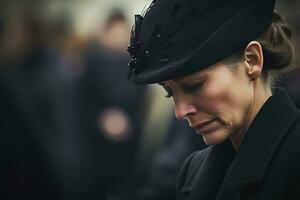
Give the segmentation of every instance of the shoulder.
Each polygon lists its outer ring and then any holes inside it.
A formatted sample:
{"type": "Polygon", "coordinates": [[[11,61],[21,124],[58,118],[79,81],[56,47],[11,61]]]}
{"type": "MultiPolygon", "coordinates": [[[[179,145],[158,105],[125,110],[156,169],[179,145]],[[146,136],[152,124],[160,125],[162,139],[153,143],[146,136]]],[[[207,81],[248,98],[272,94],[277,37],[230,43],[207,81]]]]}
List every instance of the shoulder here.
{"type": "MultiPolygon", "coordinates": [[[[281,147],[284,153],[291,155],[300,156],[300,148],[297,147],[299,147],[300,137],[300,114],[297,120],[292,127],[291,126],[287,133],[285,139],[284,139],[281,147]]],[[[298,162],[298,158],[295,160],[298,165],[300,165],[300,162],[298,162]]]]}
{"type": "MultiPolygon", "coordinates": [[[[196,181],[203,164],[204,164],[207,157],[212,147],[207,147],[206,149],[192,153],[191,155],[187,157],[182,165],[177,181],[177,187],[176,189],[177,197],[179,193],[183,194],[187,194],[190,192],[196,181]]],[[[181,198],[176,197],[179,199],[181,198]]]]}
{"type": "Polygon", "coordinates": [[[300,115],[299,113],[298,118],[292,126],[291,126],[286,135],[286,137],[283,143],[283,144],[288,143],[283,147],[290,147],[293,149],[291,149],[294,153],[298,152],[300,155],[300,149],[298,148],[294,148],[299,146],[300,136],[300,115]]]}

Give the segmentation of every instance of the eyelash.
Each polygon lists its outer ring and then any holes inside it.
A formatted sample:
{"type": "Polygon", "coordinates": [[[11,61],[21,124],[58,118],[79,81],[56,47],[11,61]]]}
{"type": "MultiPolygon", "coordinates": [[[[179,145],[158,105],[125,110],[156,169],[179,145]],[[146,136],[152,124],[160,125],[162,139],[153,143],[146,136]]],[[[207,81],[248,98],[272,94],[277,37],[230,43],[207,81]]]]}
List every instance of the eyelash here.
{"type": "Polygon", "coordinates": [[[186,91],[191,92],[198,91],[196,90],[200,89],[204,82],[205,81],[200,81],[202,82],[198,82],[194,84],[189,85],[185,85],[183,86],[186,91]]]}
{"type": "Polygon", "coordinates": [[[165,96],[166,98],[170,98],[174,95],[173,94],[172,92],[168,92],[167,90],[167,94],[165,96]]]}

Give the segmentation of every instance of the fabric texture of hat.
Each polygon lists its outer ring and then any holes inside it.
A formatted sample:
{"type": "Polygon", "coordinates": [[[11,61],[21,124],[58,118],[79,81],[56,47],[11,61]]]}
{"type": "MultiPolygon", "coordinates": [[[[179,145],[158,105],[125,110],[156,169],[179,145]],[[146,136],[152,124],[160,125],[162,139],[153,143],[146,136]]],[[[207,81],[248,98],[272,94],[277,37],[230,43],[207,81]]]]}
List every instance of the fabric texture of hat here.
{"type": "Polygon", "coordinates": [[[144,14],[135,16],[135,24],[132,30],[129,49],[128,50],[132,58],[129,64],[129,76],[135,84],[143,84],[154,83],[179,78],[205,68],[238,51],[242,50],[249,42],[258,38],[269,26],[271,22],[274,9],[275,0],[172,0],[154,0],[144,14]]]}

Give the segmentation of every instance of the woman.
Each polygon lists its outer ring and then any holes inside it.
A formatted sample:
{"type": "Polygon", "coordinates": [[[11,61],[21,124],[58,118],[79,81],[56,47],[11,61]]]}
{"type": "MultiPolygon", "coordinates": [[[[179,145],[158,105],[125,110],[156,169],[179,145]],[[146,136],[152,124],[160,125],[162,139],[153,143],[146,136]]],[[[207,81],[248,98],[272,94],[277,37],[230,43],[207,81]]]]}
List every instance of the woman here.
{"type": "Polygon", "coordinates": [[[274,12],[274,0],[259,1],[255,0],[184,0],[155,0],[151,5],[144,17],[136,15],[136,22],[131,39],[131,44],[128,50],[132,57],[129,74],[135,84],[159,83],[173,99],[176,117],[187,121],[203,138],[209,147],[203,151],[196,152],[187,158],[182,167],[178,181],[177,200],[244,199],[261,199],[265,200],[300,199],[300,151],[297,147],[300,140],[300,114],[288,97],[284,89],[273,88],[274,77],[287,69],[292,62],[294,54],[291,44],[291,31],[289,27],[279,15],[274,12]]]}

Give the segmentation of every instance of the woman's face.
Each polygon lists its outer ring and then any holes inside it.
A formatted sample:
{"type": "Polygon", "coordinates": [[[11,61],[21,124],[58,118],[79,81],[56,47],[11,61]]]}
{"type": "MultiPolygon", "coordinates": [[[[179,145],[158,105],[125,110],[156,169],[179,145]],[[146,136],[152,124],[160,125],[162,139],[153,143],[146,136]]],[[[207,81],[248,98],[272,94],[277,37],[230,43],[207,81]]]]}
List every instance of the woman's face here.
{"type": "Polygon", "coordinates": [[[160,83],[168,93],[168,96],[172,97],[175,108],[175,114],[178,119],[184,119],[188,120],[190,126],[195,129],[198,133],[202,135],[206,144],[217,144],[229,138],[233,138],[239,135],[242,135],[248,127],[250,122],[250,115],[254,97],[254,90],[245,66],[241,62],[232,68],[231,68],[220,62],[216,64],[180,79],[165,81],[160,83]]]}

